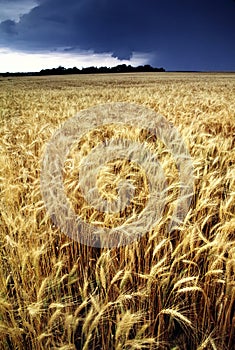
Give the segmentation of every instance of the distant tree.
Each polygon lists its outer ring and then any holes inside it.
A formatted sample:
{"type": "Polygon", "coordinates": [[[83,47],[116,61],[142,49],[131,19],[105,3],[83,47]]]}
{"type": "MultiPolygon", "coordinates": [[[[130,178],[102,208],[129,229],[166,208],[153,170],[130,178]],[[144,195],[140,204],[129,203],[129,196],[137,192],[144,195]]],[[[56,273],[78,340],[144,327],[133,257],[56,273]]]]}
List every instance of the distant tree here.
{"type": "Polygon", "coordinates": [[[130,65],[127,66],[126,64],[122,64],[114,67],[108,68],[110,67],[100,67],[98,68],[93,66],[91,67],[82,68],[81,70],[76,67],[71,68],[67,68],[67,69],[62,66],[56,67],[58,68],[47,69],[43,69],[39,72],[17,73],[2,73],[3,78],[4,77],[13,76],[32,76],[51,75],[74,74],[91,74],[104,73],[102,74],[109,73],[119,73],[142,72],[165,72],[165,69],[161,67],[162,68],[155,68],[150,65],[141,65],[137,67],[134,67],[130,65]]]}

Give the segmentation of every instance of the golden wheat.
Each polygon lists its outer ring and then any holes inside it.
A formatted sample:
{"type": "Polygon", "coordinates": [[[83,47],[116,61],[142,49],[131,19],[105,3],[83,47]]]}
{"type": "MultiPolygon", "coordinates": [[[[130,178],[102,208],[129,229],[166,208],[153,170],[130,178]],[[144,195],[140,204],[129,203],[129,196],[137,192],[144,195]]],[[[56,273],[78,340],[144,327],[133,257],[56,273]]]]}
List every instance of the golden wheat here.
{"type": "Polygon", "coordinates": [[[4,350],[11,349],[58,349],[62,350],[79,349],[107,349],[234,350],[235,337],[235,74],[196,74],[156,73],[150,74],[129,74],[18,78],[1,78],[0,83],[0,239],[1,243],[0,296],[0,348],[4,350]],[[124,134],[145,144],[150,149],[156,149],[169,184],[167,200],[163,215],[151,230],[130,245],[111,249],[90,247],[71,240],[54,225],[46,211],[40,190],[41,161],[48,141],[62,123],[83,109],[108,102],[131,102],[151,108],[177,127],[185,142],[193,159],[195,182],[193,200],[184,222],[174,231],[167,230],[177,196],[178,175],[174,161],[163,145],[141,134],[141,130],[119,129],[108,125],[88,133],[71,149],[64,165],[64,187],[71,204],[84,220],[98,226],[111,227],[124,226],[144,209],[149,193],[145,174],[139,166],[133,163],[119,160],[108,163],[99,174],[97,181],[98,190],[104,198],[115,199],[117,195],[118,178],[129,176],[137,190],[128,211],[110,215],[97,212],[86,203],[77,185],[77,164],[103,137],[124,134]]]}

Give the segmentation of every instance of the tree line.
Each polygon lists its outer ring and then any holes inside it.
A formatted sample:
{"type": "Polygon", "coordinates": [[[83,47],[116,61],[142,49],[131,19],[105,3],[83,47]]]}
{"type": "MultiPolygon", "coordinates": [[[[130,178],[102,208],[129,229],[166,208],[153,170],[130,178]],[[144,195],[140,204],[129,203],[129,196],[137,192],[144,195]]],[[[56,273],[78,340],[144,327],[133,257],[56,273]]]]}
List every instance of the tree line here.
{"type": "Polygon", "coordinates": [[[4,73],[0,73],[0,75],[4,77],[13,76],[34,76],[55,75],[78,74],[94,74],[101,73],[99,74],[112,73],[121,73],[144,72],[165,72],[165,68],[155,68],[150,65],[142,65],[135,67],[134,67],[130,65],[123,64],[113,67],[88,67],[80,69],[76,67],[70,68],[65,68],[61,66],[57,68],[47,69],[43,69],[39,72],[28,72],[8,73],[10,72],[4,73]]]}

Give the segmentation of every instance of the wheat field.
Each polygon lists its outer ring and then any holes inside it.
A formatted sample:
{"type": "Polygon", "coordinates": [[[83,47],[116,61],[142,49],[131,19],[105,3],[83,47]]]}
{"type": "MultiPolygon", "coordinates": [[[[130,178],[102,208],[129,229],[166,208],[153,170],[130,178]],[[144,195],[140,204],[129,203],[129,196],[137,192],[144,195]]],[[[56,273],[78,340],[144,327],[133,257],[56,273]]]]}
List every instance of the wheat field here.
{"type": "MultiPolygon", "coordinates": [[[[158,73],[144,74],[132,74],[82,75],[39,77],[0,78],[0,184],[1,188],[0,209],[0,348],[4,350],[10,349],[107,350],[111,349],[208,350],[235,350],[235,74],[177,73],[158,73]],[[139,239],[128,245],[112,248],[101,248],[88,246],[71,239],[54,224],[46,210],[40,187],[41,162],[47,144],[59,126],[82,110],[111,102],[129,102],[150,108],[164,117],[178,129],[187,146],[193,161],[194,173],[194,192],[189,211],[180,226],[170,232],[167,225],[177,192],[174,182],[177,177],[176,169],[170,157],[159,154],[169,183],[168,203],[158,223],[139,239]]],[[[149,191],[142,169],[127,162],[120,164],[109,162],[97,180],[97,185],[104,196],[115,196],[117,175],[130,176],[137,187],[134,204],[119,215],[110,216],[98,213],[88,206],[78,189],[76,166],[70,171],[71,159],[76,158],[74,164],[92,149],[92,144],[113,133],[112,124],[99,132],[95,130],[81,139],[79,147],[72,150],[64,166],[64,183],[65,191],[76,211],[86,221],[107,227],[125,225],[132,210],[138,213],[144,208],[149,191]]]]}

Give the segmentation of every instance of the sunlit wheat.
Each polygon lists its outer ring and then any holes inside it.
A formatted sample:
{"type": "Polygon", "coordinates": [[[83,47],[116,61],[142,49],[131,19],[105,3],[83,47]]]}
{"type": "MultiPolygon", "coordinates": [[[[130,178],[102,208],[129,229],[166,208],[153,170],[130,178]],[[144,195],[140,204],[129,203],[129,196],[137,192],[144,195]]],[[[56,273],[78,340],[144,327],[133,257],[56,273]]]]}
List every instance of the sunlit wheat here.
{"type": "MultiPolygon", "coordinates": [[[[94,350],[98,349],[217,350],[233,350],[235,342],[235,80],[234,74],[187,74],[157,73],[153,74],[81,75],[77,76],[6,78],[0,80],[0,220],[0,348],[4,350],[13,349],[56,349],[60,350],[81,349],[94,350]],[[167,180],[165,204],[162,214],[148,232],[129,245],[109,248],[87,246],[71,239],[56,226],[46,210],[40,190],[41,161],[48,142],[59,126],[82,110],[110,102],[128,102],[151,108],[177,127],[189,150],[193,161],[195,181],[194,194],[190,208],[184,220],[172,230],[168,230],[177,199],[179,176],[174,160],[162,143],[140,134],[127,128],[125,132],[133,139],[137,137],[151,150],[155,149],[167,180]]],[[[101,213],[88,204],[79,188],[77,165],[104,136],[121,133],[110,125],[90,131],[70,151],[64,164],[63,179],[65,191],[75,211],[86,221],[101,227],[125,226],[145,208],[149,193],[147,178],[142,168],[137,164],[118,159],[106,163],[97,176],[97,188],[102,197],[111,201],[117,197],[117,190],[120,179],[127,177],[136,190],[131,205],[125,210],[112,213],[101,213]]]]}

